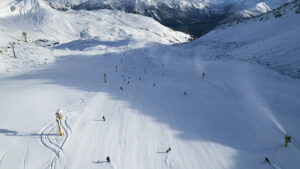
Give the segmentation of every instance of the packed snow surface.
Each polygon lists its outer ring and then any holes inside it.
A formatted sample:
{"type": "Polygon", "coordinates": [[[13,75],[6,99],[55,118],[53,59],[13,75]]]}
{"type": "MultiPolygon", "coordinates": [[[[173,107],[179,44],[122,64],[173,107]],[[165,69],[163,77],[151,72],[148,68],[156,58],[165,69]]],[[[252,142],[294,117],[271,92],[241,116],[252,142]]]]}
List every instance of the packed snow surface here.
{"type": "MultiPolygon", "coordinates": [[[[278,19],[273,18],[265,22],[252,21],[240,25],[232,25],[221,30],[217,30],[198,40],[191,43],[172,45],[176,43],[186,42],[189,36],[185,34],[173,31],[146,17],[115,11],[102,10],[90,12],[86,11],[76,11],[60,12],[50,8],[42,0],[31,0],[21,1],[5,0],[0,2],[0,10],[9,8],[12,3],[16,9],[1,16],[0,23],[0,42],[2,51],[0,55],[0,168],[9,169],[21,168],[28,169],[91,169],[95,168],[120,169],[248,169],[283,168],[298,169],[300,165],[300,128],[299,117],[300,81],[251,61],[236,59],[233,54],[227,59],[216,58],[216,54],[229,51],[234,53],[240,50],[221,47],[227,43],[239,40],[249,45],[265,45],[264,41],[258,42],[257,38],[261,35],[269,42],[273,36],[276,45],[283,39],[277,38],[286,36],[298,31],[288,24],[300,17],[293,11],[278,19]],[[284,27],[275,26],[269,33],[264,28],[284,22],[292,31],[277,36],[271,34],[286,31],[284,27]],[[55,113],[59,108],[63,110],[61,124],[63,135],[59,136],[55,113]],[[244,32],[237,28],[247,24],[259,25],[244,32]],[[287,132],[292,138],[292,142],[284,148],[284,136],[287,132]],[[25,42],[22,32],[27,32],[29,42],[25,42]],[[14,46],[16,59],[12,54],[11,42],[15,42],[14,46]],[[242,34],[239,38],[233,36],[232,31],[242,34]],[[266,32],[257,35],[254,29],[266,32]],[[106,156],[110,156],[111,163],[106,162],[106,156]],[[269,157],[270,164],[264,161],[265,157],[269,157]],[[255,33],[252,39],[248,39],[251,33],[255,33]],[[172,151],[166,153],[168,146],[172,151]],[[104,122],[102,116],[106,118],[104,122]]],[[[285,46],[281,47],[288,56],[287,60],[294,57],[285,46]]],[[[242,48],[238,55],[247,57],[242,48]]],[[[259,49],[256,54],[263,54],[265,50],[259,49]]],[[[265,60],[270,60],[272,53],[268,54],[265,60]]]]}
{"type": "Polygon", "coordinates": [[[144,46],[146,42],[157,42],[167,44],[186,42],[190,36],[180,32],[173,31],[168,28],[161,25],[152,19],[147,17],[129,14],[119,11],[104,10],[91,12],[87,11],[80,11],[60,12],[51,8],[41,0],[27,0],[21,1],[5,0],[0,6],[4,6],[1,10],[10,9],[10,5],[14,5],[17,10],[4,14],[0,13],[0,34],[1,38],[0,43],[0,72],[7,71],[13,68],[23,67],[30,64],[22,64],[25,62],[17,62],[22,59],[29,63],[38,64],[49,63],[54,60],[52,50],[45,48],[39,46],[52,41],[62,43],[57,49],[73,49],[73,44],[84,44],[80,47],[76,47],[76,50],[86,51],[90,48],[98,49],[106,52],[122,47],[123,50],[133,44],[134,48],[144,46]],[[24,39],[23,32],[27,33],[28,42],[35,42],[38,45],[23,43],[24,39]],[[15,51],[17,59],[13,58],[13,51],[10,43],[15,43],[15,51]],[[48,40],[42,44],[36,42],[44,39],[48,40]],[[43,53],[42,57],[39,53],[43,53]]]}

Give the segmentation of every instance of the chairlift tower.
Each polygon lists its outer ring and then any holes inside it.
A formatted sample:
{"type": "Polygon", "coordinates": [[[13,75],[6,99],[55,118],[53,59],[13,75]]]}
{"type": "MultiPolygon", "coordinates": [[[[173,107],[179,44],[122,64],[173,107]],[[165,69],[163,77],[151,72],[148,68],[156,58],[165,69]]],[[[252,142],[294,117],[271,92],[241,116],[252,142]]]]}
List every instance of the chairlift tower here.
{"type": "Polygon", "coordinates": [[[15,58],[16,58],[15,48],[14,44],[15,46],[15,42],[11,42],[13,43],[10,43],[12,50],[14,59],[15,58]]]}
{"type": "Polygon", "coordinates": [[[24,32],[22,34],[24,38],[24,42],[28,42],[27,39],[27,34],[28,33],[24,32]]]}

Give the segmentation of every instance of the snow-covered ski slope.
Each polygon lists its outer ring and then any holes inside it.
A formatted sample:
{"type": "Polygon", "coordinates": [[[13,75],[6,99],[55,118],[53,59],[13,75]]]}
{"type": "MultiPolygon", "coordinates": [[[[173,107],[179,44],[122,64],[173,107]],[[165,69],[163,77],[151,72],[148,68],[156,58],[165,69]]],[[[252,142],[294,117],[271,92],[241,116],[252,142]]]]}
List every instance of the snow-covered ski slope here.
{"type": "Polygon", "coordinates": [[[205,51],[204,58],[209,59],[213,58],[217,59],[232,60],[237,60],[251,62],[255,62],[275,70],[282,74],[288,75],[296,78],[300,78],[300,61],[299,57],[300,51],[300,42],[299,44],[300,36],[300,1],[298,0],[291,3],[289,3],[278,9],[261,16],[249,19],[239,20],[224,25],[212,31],[203,37],[188,45],[190,47],[195,47],[194,49],[198,51],[205,51]]]}
{"type": "MultiPolygon", "coordinates": [[[[283,168],[298,169],[300,165],[300,128],[299,117],[300,81],[280,74],[259,64],[227,59],[219,59],[211,54],[228,51],[222,48],[212,48],[211,42],[205,41],[208,36],[191,43],[176,46],[172,43],[186,42],[187,35],[169,30],[151,19],[136,15],[129,15],[122,12],[104,10],[92,12],[80,11],[58,12],[45,5],[39,0],[26,1],[25,5],[32,4],[33,12],[29,6],[27,12],[2,17],[0,21],[1,43],[5,47],[9,42],[16,41],[17,58],[12,58],[8,48],[6,53],[0,54],[0,58],[7,58],[0,63],[8,66],[12,64],[4,61],[10,59],[20,63],[13,66],[6,72],[2,72],[0,78],[0,169],[91,169],[95,168],[122,169],[254,169],[283,168]],[[17,41],[25,30],[32,40],[47,39],[61,43],[53,48],[39,46],[31,42],[17,41]],[[64,109],[62,124],[63,136],[58,136],[58,129],[55,120],[55,113],[58,108],[64,109]],[[43,52],[53,59],[51,63],[37,67],[40,57],[44,60],[43,52]],[[284,136],[287,132],[293,138],[288,147],[284,147],[284,136]],[[270,159],[271,165],[263,161],[266,156],[270,159]],[[104,162],[108,155],[111,159],[111,164],[104,162]],[[164,153],[168,147],[173,148],[168,154],[164,153]],[[106,121],[102,121],[102,116],[106,116],[106,121]],[[106,83],[103,82],[106,73],[106,83]]],[[[19,2],[18,10],[24,1],[1,1],[0,5],[19,2]]],[[[219,39],[219,44],[226,43],[219,39]]],[[[280,23],[286,20],[275,20],[280,23]]]]}
{"type": "MultiPolygon", "coordinates": [[[[173,31],[168,28],[161,25],[150,18],[137,15],[127,14],[120,11],[113,11],[105,10],[89,12],[87,11],[78,11],[62,12],[52,9],[48,4],[41,0],[26,0],[22,1],[4,0],[0,3],[1,10],[0,15],[0,50],[3,52],[0,52],[0,72],[7,71],[16,67],[23,67],[27,65],[33,65],[53,62],[54,58],[50,50],[40,48],[32,44],[26,44],[22,43],[22,32],[26,32],[29,40],[34,41],[41,39],[45,39],[51,41],[56,41],[60,43],[70,42],[69,44],[61,45],[60,48],[67,47],[64,45],[71,45],[76,39],[78,43],[86,44],[85,39],[93,39],[90,46],[86,46],[85,48],[93,47],[104,50],[112,50],[106,46],[115,47],[123,46],[129,42],[133,43],[138,42],[142,46],[146,41],[159,42],[165,44],[178,43],[187,41],[189,36],[183,33],[173,31]],[[15,51],[18,59],[14,59],[10,44],[14,42],[19,44],[15,44],[15,51]],[[39,57],[39,53],[45,53],[43,57],[39,57]],[[14,11],[10,11],[12,7],[16,7],[14,11]]],[[[78,48],[78,50],[84,50],[84,48],[78,48]]]]}

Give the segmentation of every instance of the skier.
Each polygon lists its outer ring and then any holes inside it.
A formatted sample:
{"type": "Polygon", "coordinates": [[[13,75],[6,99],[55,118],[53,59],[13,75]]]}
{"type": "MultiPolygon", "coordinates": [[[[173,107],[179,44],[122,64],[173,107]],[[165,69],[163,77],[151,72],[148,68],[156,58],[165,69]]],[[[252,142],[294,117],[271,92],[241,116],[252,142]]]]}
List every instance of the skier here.
{"type": "Polygon", "coordinates": [[[166,153],[169,153],[171,150],[170,146],[166,151],[166,153]]]}
{"type": "Polygon", "coordinates": [[[102,116],[103,121],[106,121],[105,116],[102,116]]]}
{"type": "Polygon", "coordinates": [[[291,135],[290,137],[287,133],[285,136],[285,147],[289,146],[288,145],[288,142],[291,142],[291,135]]]}
{"type": "Polygon", "coordinates": [[[187,94],[187,92],[185,90],[184,93],[185,97],[187,94]]]}
{"type": "Polygon", "coordinates": [[[203,80],[205,77],[205,73],[203,71],[202,76],[203,80]]]}
{"type": "Polygon", "coordinates": [[[271,164],[270,160],[266,157],[265,156],[265,161],[269,164],[271,164]]]}
{"type": "Polygon", "coordinates": [[[110,159],[110,158],[111,157],[107,156],[106,160],[109,164],[111,162],[110,159]]]}

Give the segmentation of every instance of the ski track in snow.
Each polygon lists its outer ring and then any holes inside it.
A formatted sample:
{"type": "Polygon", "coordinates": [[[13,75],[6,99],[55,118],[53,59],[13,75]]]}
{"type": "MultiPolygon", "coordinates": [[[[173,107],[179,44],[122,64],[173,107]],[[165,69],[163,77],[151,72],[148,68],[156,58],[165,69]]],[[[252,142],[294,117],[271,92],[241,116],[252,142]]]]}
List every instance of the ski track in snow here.
{"type": "Polygon", "coordinates": [[[58,136],[57,131],[57,125],[54,125],[54,122],[49,123],[49,125],[45,127],[41,134],[40,141],[43,146],[52,151],[52,152],[56,155],[51,158],[50,163],[47,168],[49,168],[54,169],[57,163],[57,160],[59,160],[61,166],[62,165],[61,156],[62,155],[64,154],[63,147],[69,137],[69,132],[72,131],[67,121],[68,117],[68,115],[63,121],[62,119],[63,124],[60,126],[62,126],[63,136],[58,136]]]}
{"type": "Polygon", "coordinates": [[[1,169],[1,165],[5,157],[10,150],[9,150],[4,153],[3,154],[1,158],[0,159],[0,169],[1,169]]]}
{"type": "Polygon", "coordinates": [[[168,152],[165,156],[165,163],[168,168],[173,168],[172,161],[173,160],[169,159],[169,157],[168,152]]]}
{"type": "Polygon", "coordinates": [[[55,169],[57,158],[56,156],[52,156],[50,163],[45,169],[55,169]]]}
{"type": "Polygon", "coordinates": [[[110,162],[110,165],[112,169],[117,169],[116,165],[114,163],[110,162]]]}
{"type": "Polygon", "coordinates": [[[170,164],[169,163],[168,156],[166,153],[165,159],[165,163],[168,167],[170,164]]]}
{"type": "Polygon", "coordinates": [[[23,163],[23,169],[26,169],[28,161],[28,156],[29,152],[28,148],[29,144],[29,137],[27,140],[25,153],[23,163]]]}
{"type": "MultiPolygon", "coordinates": [[[[68,119],[70,119],[70,116],[66,115],[71,113],[74,111],[67,111],[69,112],[64,112],[63,115],[65,117],[64,120],[60,120],[64,123],[61,125],[63,133],[64,133],[62,137],[61,138],[58,134],[58,127],[55,122],[50,122],[43,130],[42,128],[41,136],[39,140],[42,145],[51,151],[55,154],[51,159],[49,163],[45,169],[55,169],[57,164],[57,160],[59,160],[61,166],[61,151],[64,155],[64,152],[63,147],[67,140],[68,140],[69,136],[72,132],[72,128],[70,126],[68,122],[68,119]]],[[[80,98],[80,100],[68,106],[69,107],[71,107],[79,103],[79,104],[83,104],[86,100],[84,98],[80,98]]]]}
{"type": "MultiPolygon", "coordinates": [[[[70,126],[67,121],[68,117],[69,118],[68,115],[64,121],[65,124],[67,128],[70,132],[72,135],[72,130],[70,126]]],[[[66,129],[66,131],[67,131],[67,130],[66,129]]]]}
{"type": "Polygon", "coordinates": [[[48,127],[49,129],[51,125],[50,125],[46,127],[41,133],[40,141],[43,146],[44,146],[53,152],[58,156],[58,155],[55,149],[50,146],[45,142],[49,140],[45,139],[44,138],[43,134],[48,130],[48,127]]]}

